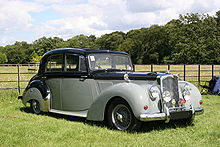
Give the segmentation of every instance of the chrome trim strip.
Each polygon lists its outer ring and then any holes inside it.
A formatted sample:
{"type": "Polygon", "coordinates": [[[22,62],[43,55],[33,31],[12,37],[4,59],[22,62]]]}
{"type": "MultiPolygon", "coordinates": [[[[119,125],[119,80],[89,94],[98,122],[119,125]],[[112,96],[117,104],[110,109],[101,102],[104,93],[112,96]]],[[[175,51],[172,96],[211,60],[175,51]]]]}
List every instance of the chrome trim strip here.
{"type": "Polygon", "coordinates": [[[49,112],[50,106],[50,99],[46,99],[48,100],[43,100],[43,112],[49,112]]]}
{"type": "Polygon", "coordinates": [[[193,106],[194,105],[191,105],[192,117],[191,118],[192,120],[195,119],[195,110],[193,106]]]}
{"type": "Polygon", "coordinates": [[[165,120],[166,118],[166,114],[164,113],[159,113],[157,114],[141,114],[140,116],[140,120],[143,121],[148,121],[161,120],[165,120]]]}
{"type": "Polygon", "coordinates": [[[195,109],[195,115],[200,115],[204,113],[204,109],[202,108],[198,108],[200,109],[195,109]]]}
{"type": "Polygon", "coordinates": [[[51,94],[50,93],[44,98],[43,103],[43,112],[49,112],[50,108],[50,105],[51,101],[50,103],[51,98],[51,94]]]}
{"type": "MultiPolygon", "coordinates": [[[[165,120],[165,123],[168,123],[169,122],[171,118],[170,111],[173,111],[178,112],[178,110],[169,109],[168,107],[165,107],[165,113],[149,114],[140,114],[140,121],[150,121],[161,120],[165,120]]],[[[194,108],[192,104],[191,107],[188,111],[191,111],[192,113],[192,119],[196,118],[195,117],[195,115],[199,115],[203,113],[204,111],[204,109],[203,108],[195,109],[194,108]]],[[[184,110],[182,111],[186,111],[188,110],[184,110]]]]}
{"type": "Polygon", "coordinates": [[[166,113],[167,114],[166,117],[165,123],[168,123],[170,120],[170,115],[169,108],[167,107],[165,107],[166,113]]]}
{"type": "Polygon", "coordinates": [[[64,111],[52,109],[51,108],[49,112],[51,112],[61,114],[73,116],[83,117],[87,117],[88,110],[82,111],[74,111],[76,112],[70,111],[64,111]]]}

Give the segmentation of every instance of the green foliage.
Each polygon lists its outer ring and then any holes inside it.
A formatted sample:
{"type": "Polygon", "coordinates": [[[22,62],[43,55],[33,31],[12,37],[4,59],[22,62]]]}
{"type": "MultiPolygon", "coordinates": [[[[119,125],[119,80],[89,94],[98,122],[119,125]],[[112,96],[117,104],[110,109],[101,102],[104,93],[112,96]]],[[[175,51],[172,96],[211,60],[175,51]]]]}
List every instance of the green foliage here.
{"type": "Polygon", "coordinates": [[[6,55],[8,59],[8,63],[24,63],[28,62],[28,54],[26,54],[28,50],[30,45],[25,42],[18,42],[14,43],[16,44],[10,45],[5,46],[4,51],[4,52],[6,55]]]}
{"type": "Polygon", "coordinates": [[[43,37],[33,42],[33,47],[35,52],[36,50],[36,53],[40,56],[41,56],[45,53],[53,49],[61,47],[61,43],[63,46],[62,42],[63,44],[63,39],[58,37],[53,37],[55,38],[49,37],[50,38],[43,37]]]}
{"type": "Polygon", "coordinates": [[[109,34],[105,34],[98,38],[93,35],[88,36],[80,34],[65,41],[61,38],[55,37],[54,38],[50,37],[49,38],[43,37],[35,41],[31,44],[27,44],[26,42],[17,42],[13,45],[8,45],[4,47],[0,47],[0,52],[6,55],[9,63],[25,63],[39,60],[44,53],[56,48],[90,48],[98,50],[106,50],[121,51],[129,53],[131,56],[133,63],[138,64],[210,64],[220,64],[220,11],[218,11],[215,16],[193,13],[192,14],[180,15],[178,19],[172,20],[163,26],[153,25],[151,27],[131,30],[126,33],[117,31],[109,34]]]}
{"type": "Polygon", "coordinates": [[[191,14],[184,15],[186,16],[180,15],[179,21],[173,21],[167,24],[168,29],[170,36],[169,41],[170,39],[170,45],[172,48],[172,53],[171,57],[173,62],[176,63],[193,64],[197,63],[204,64],[210,64],[217,63],[217,57],[220,56],[219,50],[220,44],[220,39],[219,37],[220,33],[217,29],[216,24],[216,22],[214,18],[207,15],[191,14]]]}
{"type": "Polygon", "coordinates": [[[8,61],[7,57],[4,53],[0,52],[0,64],[2,64],[8,62],[8,61]]]}
{"type": "Polygon", "coordinates": [[[125,33],[116,31],[117,32],[110,33],[112,34],[107,34],[103,35],[99,38],[96,40],[96,44],[99,49],[106,50],[117,50],[120,44],[124,41],[125,33]]]}
{"type": "Polygon", "coordinates": [[[34,50],[30,56],[32,56],[29,58],[31,58],[30,62],[35,63],[36,62],[40,62],[40,61],[42,57],[43,56],[39,56],[34,50]]]}
{"type": "Polygon", "coordinates": [[[82,35],[78,35],[68,40],[67,39],[66,45],[67,43],[67,47],[74,48],[94,48],[95,44],[96,37],[93,35],[87,36],[80,34],[82,35]]]}

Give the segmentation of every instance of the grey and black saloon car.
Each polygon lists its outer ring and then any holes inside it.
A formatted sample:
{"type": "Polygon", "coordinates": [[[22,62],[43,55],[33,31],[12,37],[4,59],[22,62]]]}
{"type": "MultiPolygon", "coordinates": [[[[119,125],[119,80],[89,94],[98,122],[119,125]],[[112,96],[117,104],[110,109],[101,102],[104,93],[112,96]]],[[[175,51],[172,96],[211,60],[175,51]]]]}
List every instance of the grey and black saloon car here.
{"type": "Polygon", "coordinates": [[[31,79],[22,96],[19,96],[25,106],[29,102],[33,113],[39,114],[41,112],[50,112],[81,117],[85,117],[87,120],[100,121],[106,120],[110,127],[120,130],[134,130],[140,127],[141,122],[150,121],[163,120],[168,123],[171,120],[180,119],[186,122],[191,123],[194,119],[196,114],[203,114],[203,108],[201,108],[202,98],[198,89],[193,84],[181,80],[178,76],[168,73],[142,72],[135,72],[134,67],[128,54],[123,52],[98,50],[89,50],[70,48],[56,49],[48,52],[42,57],[38,73],[31,79]]]}

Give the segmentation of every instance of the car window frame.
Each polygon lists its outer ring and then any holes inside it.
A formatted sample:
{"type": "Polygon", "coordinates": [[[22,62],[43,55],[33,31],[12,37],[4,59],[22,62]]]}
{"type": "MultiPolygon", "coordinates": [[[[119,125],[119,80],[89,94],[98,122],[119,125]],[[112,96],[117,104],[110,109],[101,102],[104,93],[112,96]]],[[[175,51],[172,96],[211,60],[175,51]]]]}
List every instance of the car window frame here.
{"type": "MultiPolygon", "coordinates": [[[[97,71],[99,70],[92,70],[91,65],[90,61],[91,63],[90,59],[90,55],[91,56],[95,54],[110,54],[108,53],[92,53],[88,55],[88,60],[87,58],[88,62],[88,69],[92,72],[97,71]]],[[[129,55],[120,54],[114,53],[109,53],[113,55],[117,55],[126,56],[127,57],[129,62],[131,66],[131,69],[127,71],[134,71],[134,69],[131,59],[129,55]]],[[[112,62],[112,61],[111,60],[111,62],[112,62]]]]}
{"type": "Polygon", "coordinates": [[[47,58],[44,64],[44,73],[48,74],[49,72],[49,74],[58,73],[62,73],[64,70],[64,54],[62,53],[55,53],[57,54],[52,54],[49,56],[47,58]],[[62,67],[61,71],[47,71],[47,66],[48,60],[49,60],[51,56],[55,56],[56,55],[61,55],[62,57],[62,67]]]}
{"type": "Polygon", "coordinates": [[[83,75],[88,75],[88,69],[87,60],[86,56],[82,54],[72,53],[54,53],[56,54],[52,54],[47,57],[44,63],[44,72],[42,73],[47,74],[60,74],[64,73],[62,74],[75,75],[81,75],[85,76],[83,75]],[[67,54],[79,56],[83,56],[84,57],[85,67],[86,68],[85,71],[65,71],[66,63],[66,56],[67,54]],[[53,56],[55,55],[62,55],[62,70],[60,71],[49,71],[45,70],[47,69],[47,65],[48,61],[52,55],[53,56]]]}
{"type": "MultiPolygon", "coordinates": [[[[88,68],[86,62],[86,57],[85,56],[81,54],[71,53],[64,53],[64,67],[63,72],[65,73],[80,74],[88,74],[88,68]],[[65,69],[67,65],[66,66],[67,60],[67,55],[72,55],[77,56],[81,57],[80,56],[84,57],[85,67],[85,71],[80,71],[79,70],[73,71],[69,71],[65,70],[65,69]]],[[[78,63],[79,65],[79,62],[78,63]]]]}

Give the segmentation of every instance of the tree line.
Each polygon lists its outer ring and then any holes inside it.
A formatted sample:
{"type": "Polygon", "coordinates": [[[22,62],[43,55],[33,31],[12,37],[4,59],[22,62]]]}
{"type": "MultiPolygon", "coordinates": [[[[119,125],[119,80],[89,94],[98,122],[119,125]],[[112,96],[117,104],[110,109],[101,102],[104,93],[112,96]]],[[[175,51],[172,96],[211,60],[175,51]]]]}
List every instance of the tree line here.
{"type": "Polygon", "coordinates": [[[97,50],[106,50],[121,51],[129,53],[131,56],[133,63],[138,64],[220,64],[220,11],[218,11],[215,16],[211,16],[203,14],[194,13],[183,15],[179,15],[179,19],[174,19],[163,25],[153,25],[148,28],[144,28],[131,30],[126,33],[118,31],[113,32],[109,34],[105,34],[100,37],[93,35],[88,36],[84,35],[77,35],[65,41],[64,39],[57,37],[48,37],[50,38],[43,37],[34,41],[34,42],[30,44],[24,41],[15,43],[12,45],[7,45],[4,47],[0,46],[0,63],[21,63],[38,62],[47,51],[57,48],[89,48],[97,50]]]}

